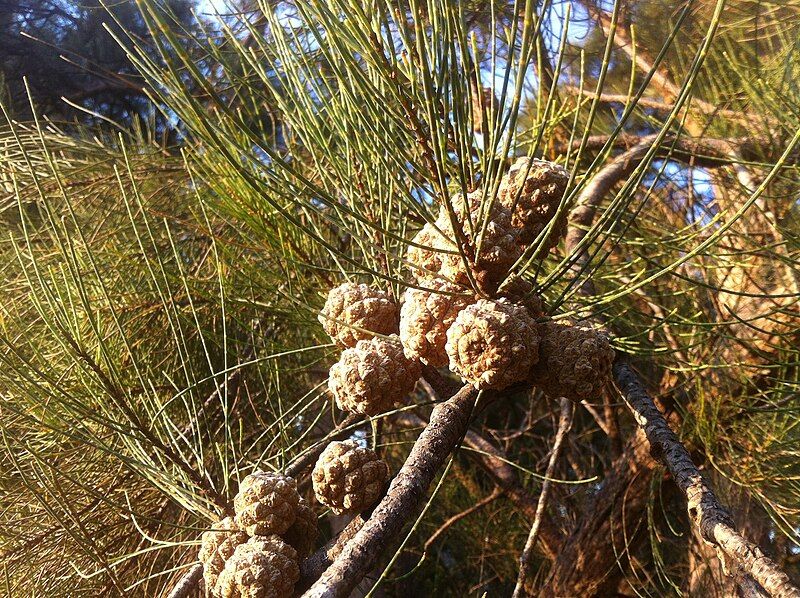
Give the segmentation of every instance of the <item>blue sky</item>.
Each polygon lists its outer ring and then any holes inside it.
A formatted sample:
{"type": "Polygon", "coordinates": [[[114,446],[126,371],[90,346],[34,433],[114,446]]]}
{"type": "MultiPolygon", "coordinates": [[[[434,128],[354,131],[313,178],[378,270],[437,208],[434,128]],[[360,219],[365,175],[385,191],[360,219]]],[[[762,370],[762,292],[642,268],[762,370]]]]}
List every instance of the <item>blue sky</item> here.
{"type": "Polygon", "coordinates": [[[200,0],[199,5],[199,11],[202,15],[203,13],[214,14],[216,12],[224,13],[225,11],[226,13],[225,0],[200,0]]]}

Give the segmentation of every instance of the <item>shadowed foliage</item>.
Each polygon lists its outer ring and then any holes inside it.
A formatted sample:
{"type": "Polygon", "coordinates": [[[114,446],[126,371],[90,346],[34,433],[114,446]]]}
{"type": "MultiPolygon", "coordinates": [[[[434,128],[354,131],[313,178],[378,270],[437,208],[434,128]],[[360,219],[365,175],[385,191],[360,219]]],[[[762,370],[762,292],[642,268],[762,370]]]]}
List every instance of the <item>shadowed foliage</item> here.
{"type": "Polygon", "coordinates": [[[406,405],[366,419],[346,416],[327,393],[328,370],[340,355],[316,318],[329,290],[347,281],[369,283],[398,300],[409,286],[424,287],[405,256],[418,231],[442,212],[457,221],[457,193],[477,192],[478,207],[449,252],[469,262],[507,170],[517,156],[530,155],[559,163],[571,177],[556,213],[569,215],[566,238],[546,254],[547,229],[530,242],[503,282],[528,281],[554,321],[593,321],[610,333],[612,346],[639,377],[740,531],[799,582],[798,256],[799,14],[793,2],[515,2],[371,1],[247,2],[193,30],[154,0],[138,0],[136,17],[111,11],[112,29],[123,56],[165,117],[181,123],[181,145],[165,152],[145,127],[123,128],[117,137],[98,134],[91,124],[61,129],[44,112],[23,120],[7,109],[0,138],[0,397],[0,549],[4,569],[0,584],[5,595],[166,595],[196,563],[200,533],[228,514],[240,480],[254,469],[290,471],[320,518],[320,548],[348,524],[314,501],[308,466],[331,438],[351,436],[375,449],[401,479],[413,479],[413,463],[425,479],[417,506],[408,494],[390,493],[326,576],[356,567],[354,546],[379,547],[356,595],[512,595],[531,523],[538,522],[522,591],[535,595],[658,595],[729,596],[755,582],[726,562],[699,534],[683,492],[654,456],[619,387],[609,384],[566,416],[561,401],[520,384],[496,394],[459,392],[454,374],[427,368],[406,405]],[[381,544],[366,532],[389,520],[394,533],[381,544]],[[438,427],[451,411],[456,424],[438,427]]]}

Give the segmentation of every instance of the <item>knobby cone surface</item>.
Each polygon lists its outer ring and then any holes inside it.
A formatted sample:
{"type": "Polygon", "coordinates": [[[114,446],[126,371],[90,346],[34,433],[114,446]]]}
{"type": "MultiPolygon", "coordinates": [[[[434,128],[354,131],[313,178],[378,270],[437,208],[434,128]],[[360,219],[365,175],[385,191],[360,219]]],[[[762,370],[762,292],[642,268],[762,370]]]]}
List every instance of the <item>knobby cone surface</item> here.
{"type": "Polygon", "coordinates": [[[340,347],[354,347],[358,341],[371,338],[375,335],[388,335],[397,332],[398,308],[392,297],[384,292],[364,284],[345,283],[331,290],[319,317],[325,331],[340,347]]]}
{"type": "Polygon", "coordinates": [[[284,598],[292,596],[295,585],[299,578],[298,556],[295,550],[276,535],[256,536],[237,547],[232,556],[228,559],[215,587],[216,593],[220,598],[284,598]]]}
{"type": "Polygon", "coordinates": [[[461,311],[447,333],[446,349],[450,362],[450,368],[479,389],[503,389],[526,378],[534,364],[538,361],[539,333],[535,322],[524,307],[501,301],[491,301],[483,299],[461,311]]]}
{"type": "Polygon", "coordinates": [[[359,341],[356,346],[343,351],[338,362],[332,366],[329,373],[328,386],[336,401],[338,407],[345,411],[366,415],[375,415],[390,410],[401,403],[413,389],[421,373],[420,364],[415,360],[410,360],[405,356],[400,338],[395,334],[385,338],[377,338],[359,341]]]}
{"type": "Polygon", "coordinates": [[[242,479],[238,493],[234,499],[235,519],[237,526],[252,536],[257,535],[284,534],[296,520],[300,500],[295,480],[281,474],[261,471],[257,471],[242,479]]]}
{"type": "Polygon", "coordinates": [[[373,505],[381,495],[389,475],[388,465],[371,449],[359,446],[356,441],[332,442],[321,455],[312,473],[312,478],[315,495],[321,503],[330,507],[337,514],[360,512],[373,505]]]}

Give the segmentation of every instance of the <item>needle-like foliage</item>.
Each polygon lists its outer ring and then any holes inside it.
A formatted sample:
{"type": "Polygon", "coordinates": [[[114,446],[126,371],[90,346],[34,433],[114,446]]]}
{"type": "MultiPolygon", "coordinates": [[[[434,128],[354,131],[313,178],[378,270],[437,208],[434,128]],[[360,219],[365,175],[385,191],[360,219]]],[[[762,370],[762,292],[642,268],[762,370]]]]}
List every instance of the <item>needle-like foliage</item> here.
{"type": "MultiPolygon", "coordinates": [[[[796,577],[800,519],[800,400],[798,396],[800,129],[798,98],[800,7],[743,0],[669,3],[399,0],[253,1],[205,23],[203,34],[187,30],[156,0],[136,0],[154,47],[135,37],[119,38],[167,121],[181,122],[182,146],[170,152],[151,142],[147,132],[64,131],[43,116],[28,124],[7,120],[0,131],[0,474],[0,585],[5,595],[159,595],[195,563],[200,533],[229,511],[240,480],[254,469],[280,470],[321,445],[343,417],[326,392],[327,371],[337,354],[316,318],[328,290],[346,281],[371,283],[399,299],[408,286],[427,288],[405,256],[417,232],[443,212],[454,231],[448,251],[466,264],[477,261],[502,179],[516,156],[538,156],[565,166],[571,177],[557,214],[569,214],[568,236],[542,260],[548,229],[524,249],[508,275],[531,283],[554,319],[594,319],[611,332],[614,349],[632,356],[647,385],[744,529],[796,577]],[[456,196],[475,192],[480,202],[461,225],[456,196]]],[[[730,584],[708,546],[695,537],[676,490],[649,456],[612,387],[576,408],[544,510],[531,587],[556,595],[665,594],[730,595],[730,584]]],[[[393,595],[511,594],[558,423],[558,403],[532,391],[515,392],[481,412],[434,485],[425,507],[382,561],[371,582],[393,595]]],[[[434,390],[419,383],[411,405],[348,427],[398,470],[430,412],[434,390]]],[[[338,529],[322,524],[326,540],[338,529]]]]}

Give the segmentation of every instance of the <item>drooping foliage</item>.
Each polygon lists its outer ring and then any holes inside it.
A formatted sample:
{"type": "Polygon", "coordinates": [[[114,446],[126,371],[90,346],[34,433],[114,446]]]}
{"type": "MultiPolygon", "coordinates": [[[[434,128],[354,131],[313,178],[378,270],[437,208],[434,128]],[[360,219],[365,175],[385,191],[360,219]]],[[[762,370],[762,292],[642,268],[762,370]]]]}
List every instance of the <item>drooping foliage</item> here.
{"type": "MultiPolygon", "coordinates": [[[[91,129],[68,135],[44,120],[5,123],[0,140],[0,263],[1,533],[4,594],[157,595],[196,561],[200,534],[225,514],[243,477],[255,469],[278,470],[319,444],[343,418],[326,391],[328,370],[338,355],[316,317],[330,289],[344,282],[369,282],[397,299],[414,280],[406,256],[418,231],[444,214],[454,230],[466,230],[452,255],[472,260],[507,171],[517,156],[530,155],[558,162],[570,175],[555,216],[570,214],[566,239],[541,260],[549,230],[543,229],[515,261],[511,272],[534,286],[555,321],[591,318],[609,329],[616,351],[630,354],[682,438],[750,535],[796,576],[798,558],[798,227],[798,10],[791,2],[592,3],[360,1],[254,2],[195,33],[154,1],[137,2],[148,35],[129,35],[117,14],[116,37],[157,102],[186,132],[179,152],[164,152],[141,134],[93,137],[91,129]],[[477,208],[459,212],[457,194],[477,196],[477,208]]],[[[578,405],[545,515],[533,582],[557,595],[612,592],[730,594],[712,551],[694,537],[678,492],[647,454],[613,387],[578,405]]],[[[471,431],[498,452],[515,485],[503,488],[485,465],[486,445],[469,436],[445,468],[402,547],[384,559],[377,584],[391,595],[507,595],[515,584],[518,555],[524,545],[556,425],[558,402],[532,392],[517,392],[477,416],[471,431]]],[[[417,385],[411,408],[390,409],[351,430],[398,471],[434,399],[425,385],[417,385]]],[[[333,536],[337,522],[322,518],[322,541],[333,536]]]]}

